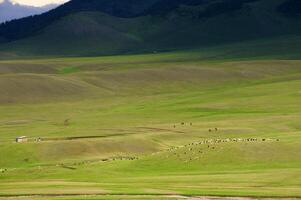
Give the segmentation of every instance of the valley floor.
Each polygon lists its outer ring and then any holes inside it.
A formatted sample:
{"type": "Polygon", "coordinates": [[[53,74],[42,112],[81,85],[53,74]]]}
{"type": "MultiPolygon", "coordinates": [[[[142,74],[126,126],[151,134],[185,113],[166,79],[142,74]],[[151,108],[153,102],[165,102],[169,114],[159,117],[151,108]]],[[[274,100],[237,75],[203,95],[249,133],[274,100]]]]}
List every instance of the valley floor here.
{"type": "Polygon", "coordinates": [[[201,57],[202,51],[145,55],[90,58],[68,58],[0,61],[0,199],[187,199],[191,200],[206,199],[216,199],[235,196],[243,199],[263,197],[276,198],[301,198],[301,61],[297,60],[262,59],[206,60],[201,57]],[[28,141],[16,144],[15,139],[20,136],[27,136],[28,141]]]}

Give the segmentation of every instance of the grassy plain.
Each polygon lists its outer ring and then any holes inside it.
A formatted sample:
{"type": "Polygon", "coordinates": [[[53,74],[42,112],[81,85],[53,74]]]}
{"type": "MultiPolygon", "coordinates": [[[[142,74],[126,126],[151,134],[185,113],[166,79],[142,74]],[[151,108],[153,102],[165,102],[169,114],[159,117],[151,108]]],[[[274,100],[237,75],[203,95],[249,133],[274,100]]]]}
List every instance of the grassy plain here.
{"type": "Polygon", "coordinates": [[[301,62],[296,54],[292,57],[281,53],[265,56],[245,56],[238,46],[224,49],[224,53],[212,49],[204,52],[200,50],[181,52],[128,56],[95,57],[87,58],[62,58],[15,60],[4,60],[0,62],[0,169],[0,199],[10,196],[29,196],[18,199],[122,199],[126,198],[149,199],[179,199],[175,195],[198,196],[297,197],[301,197],[301,62]],[[31,139],[26,143],[18,144],[14,142],[15,137],[26,135],[31,139]],[[234,57],[232,48],[239,53],[234,57]],[[255,141],[246,141],[250,138],[258,139],[255,141]],[[36,142],[36,138],[42,138],[41,142],[36,142]],[[130,195],[150,195],[136,197],[130,195]],[[58,195],[76,195],[71,197],[58,195]],[[43,195],[37,197],[29,195],[43,195]],[[219,143],[214,141],[225,140],[219,143]]]}

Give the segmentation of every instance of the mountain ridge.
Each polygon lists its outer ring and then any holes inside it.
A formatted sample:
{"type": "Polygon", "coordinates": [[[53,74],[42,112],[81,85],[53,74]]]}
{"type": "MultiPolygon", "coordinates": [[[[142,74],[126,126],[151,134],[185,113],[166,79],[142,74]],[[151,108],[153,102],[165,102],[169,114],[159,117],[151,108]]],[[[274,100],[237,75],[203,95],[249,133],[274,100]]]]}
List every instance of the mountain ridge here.
{"type": "Polygon", "coordinates": [[[20,54],[65,55],[69,56],[84,55],[105,55],[135,52],[145,52],[164,51],[174,49],[195,48],[263,38],[276,37],[283,35],[301,35],[301,6],[299,11],[299,1],[293,0],[196,0],[147,0],[143,1],[135,0],[73,0],[39,16],[29,17],[0,25],[0,42],[1,40],[0,51],[12,54],[20,54]]]}

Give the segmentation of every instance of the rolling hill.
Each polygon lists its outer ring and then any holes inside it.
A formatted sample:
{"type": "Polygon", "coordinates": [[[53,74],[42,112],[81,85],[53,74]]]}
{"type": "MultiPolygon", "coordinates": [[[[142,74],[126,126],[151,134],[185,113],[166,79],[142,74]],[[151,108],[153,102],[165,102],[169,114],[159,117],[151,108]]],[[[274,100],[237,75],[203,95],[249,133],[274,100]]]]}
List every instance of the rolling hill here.
{"type": "MultiPolygon", "coordinates": [[[[134,0],[91,0],[87,1],[81,0],[73,0],[51,11],[41,15],[22,19],[0,25],[0,57],[17,56],[83,56],[121,54],[151,52],[165,51],[179,49],[187,49],[204,47],[269,38],[274,38],[286,36],[299,36],[301,32],[301,11],[300,2],[295,0],[215,0],[211,1],[205,0],[191,0],[187,1],[181,0],[148,0],[144,1],[134,0]]],[[[274,44],[274,48],[279,48],[278,44],[274,44]]]]}
{"type": "Polygon", "coordinates": [[[42,15],[24,18],[0,25],[0,200],[14,199],[23,200],[35,199],[48,200],[98,200],[102,199],[171,200],[224,199],[234,197],[241,200],[248,200],[252,198],[301,198],[301,39],[300,0],[74,0],[42,15]],[[24,142],[15,140],[23,135],[24,142]]]}
{"type": "Polygon", "coordinates": [[[279,51],[270,45],[276,42],[267,40],[206,49],[152,54],[93,57],[27,59],[0,61],[0,153],[0,199],[40,199],[44,200],[57,199],[73,200],[110,199],[194,199],[204,195],[252,197],[301,198],[301,128],[300,124],[301,98],[301,63],[296,54],[296,45],[298,38],[284,38],[278,42],[286,44],[286,48],[279,51]],[[14,143],[15,137],[26,135],[29,140],[24,143],[14,143]]]}

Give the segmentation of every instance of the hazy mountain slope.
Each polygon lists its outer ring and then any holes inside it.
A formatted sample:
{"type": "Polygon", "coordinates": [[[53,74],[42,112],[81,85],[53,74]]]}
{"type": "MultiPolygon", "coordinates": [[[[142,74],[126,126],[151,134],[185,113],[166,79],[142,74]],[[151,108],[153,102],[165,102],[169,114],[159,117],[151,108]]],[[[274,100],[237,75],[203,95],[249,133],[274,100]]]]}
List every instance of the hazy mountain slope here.
{"type": "Polygon", "coordinates": [[[55,21],[60,19],[68,15],[85,11],[96,12],[94,11],[105,13],[109,15],[124,18],[131,18],[150,15],[165,15],[177,9],[182,5],[187,5],[196,6],[201,5],[202,7],[197,15],[205,17],[210,17],[224,13],[231,12],[242,8],[246,3],[253,2],[258,0],[218,0],[166,0],[146,0],[142,1],[138,0],[87,0],[89,1],[81,0],[73,0],[43,15],[33,17],[29,17],[0,26],[0,35],[8,41],[19,39],[35,34],[39,31],[55,21]]]}
{"type": "Polygon", "coordinates": [[[58,5],[50,5],[42,7],[35,7],[22,5],[18,4],[14,4],[12,3],[8,0],[4,0],[1,4],[0,2],[0,23],[2,22],[9,21],[11,20],[29,16],[34,15],[40,14],[56,7],[58,5]]]}
{"type": "Polygon", "coordinates": [[[40,34],[30,38],[6,44],[0,45],[0,51],[7,49],[13,49],[12,53],[15,52],[19,55],[49,55],[49,54],[58,56],[61,55],[92,55],[105,54],[124,53],[124,51],[137,47],[141,43],[140,39],[133,34],[127,32],[132,26],[134,30],[135,28],[141,26],[144,20],[130,19],[123,19],[110,16],[97,12],[81,12],[67,16],[45,28],[40,34]]]}
{"type": "Polygon", "coordinates": [[[298,1],[290,0],[217,0],[210,1],[206,0],[191,0],[187,1],[177,0],[172,3],[168,0],[147,0],[142,2],[137,0],[128,0],[124,1],[118,0],[91,0],[87,1],[79,0],[74,0],[58,8],[43,15],[15,21],[0,27],[0,37],[4,42],[0,47],[1,55],[66,55],[70,56],[81,55],[105,55],[112,54],[162,51],[174,49],[195,48],[243,41],[277,37],[285,35],[301,35],[301,20],[298,9],[298,1]],[[292,6],[296,9],[293,15],[287,15],[292,6]],[[26,27],[18,32],[13,32],[17,27],[26,27]],[[34,22],[34,26],[30,26],[34,22]]]}
{"type": "Polygon", "coordinates": [[[50,11],[39,16],[29,17],[25,18],[6,24],[0,25],[0,36],[6,40],[4,41],[11,41],[15,40],[20,39],[34,35],[38,32],[54,22],[63,18],[71,14],[74,14],[85,11],[97,11],[109,14],[110,15],[120,17],[128,17],[136,15],[137,12],[141,12],[148,8],[150,3],[158,0],[147,0],[143,1],[137,0],[73,0],[61,6],[56,9],[50,11]]]}

